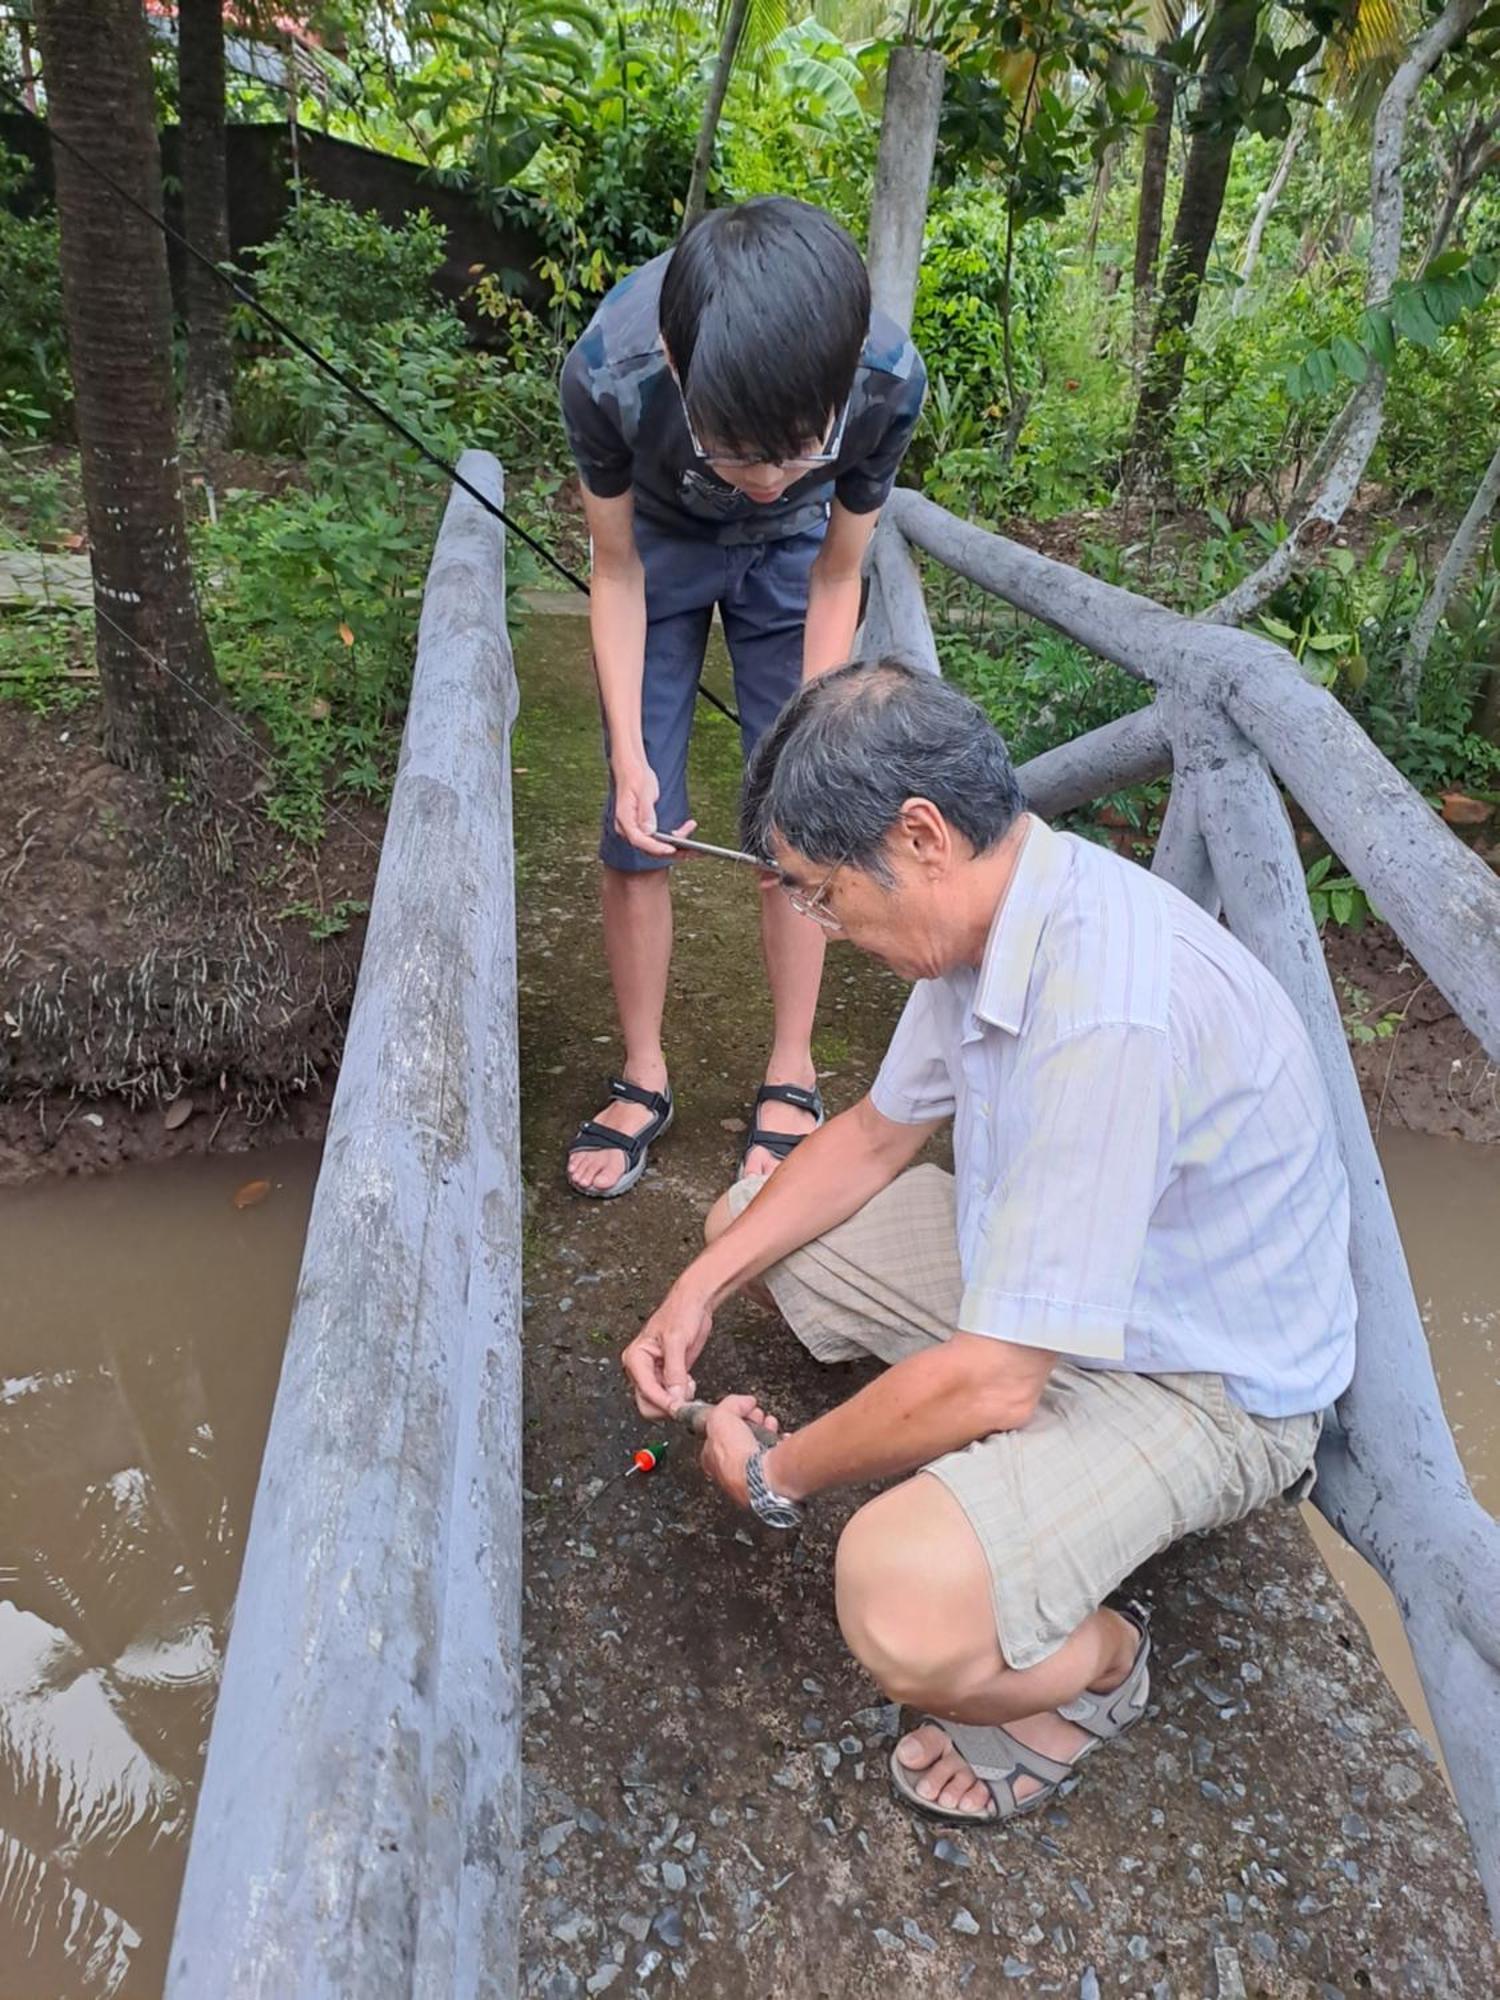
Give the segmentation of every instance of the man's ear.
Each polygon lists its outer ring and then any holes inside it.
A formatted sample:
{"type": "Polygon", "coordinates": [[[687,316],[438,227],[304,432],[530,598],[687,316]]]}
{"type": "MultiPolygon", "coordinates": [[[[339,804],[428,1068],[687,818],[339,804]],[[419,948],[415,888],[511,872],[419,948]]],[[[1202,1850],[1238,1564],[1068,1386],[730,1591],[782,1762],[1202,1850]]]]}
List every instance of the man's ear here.
{"type": "Polygon", "coordinates": [[[896,837],[897,850],[905,855],[919,867],[934,873],[944,873],[952,861],[954,851],[952,832],[939,809],[928,799],[915,797],[907,800],[901,810],[896,837]]]}

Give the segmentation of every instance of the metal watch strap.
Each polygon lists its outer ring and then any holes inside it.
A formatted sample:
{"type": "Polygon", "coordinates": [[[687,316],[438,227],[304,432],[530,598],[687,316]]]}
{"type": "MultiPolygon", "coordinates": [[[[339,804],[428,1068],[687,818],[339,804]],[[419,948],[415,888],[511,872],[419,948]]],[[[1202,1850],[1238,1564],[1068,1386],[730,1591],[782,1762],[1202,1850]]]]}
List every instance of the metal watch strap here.
{"type": "Polygon", "coordinates": [[[789,1529],[799,1526],[803,1517],[803,1506],[774,1493],[767,1481],[764,1468],[767,1447],[757,1449],[746,1465],[746,1486],[752,1510],[763,1523],[778,1529],[789,1529]]]}

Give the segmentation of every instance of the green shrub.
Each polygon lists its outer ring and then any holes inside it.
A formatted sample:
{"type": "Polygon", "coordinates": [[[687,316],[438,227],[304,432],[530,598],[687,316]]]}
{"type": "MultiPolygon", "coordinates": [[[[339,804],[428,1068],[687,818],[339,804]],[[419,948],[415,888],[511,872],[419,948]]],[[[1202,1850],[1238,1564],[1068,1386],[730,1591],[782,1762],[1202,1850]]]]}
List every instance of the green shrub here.
{"type": "MultiPolygon", "coordinates": [[[[987,186],[969,186],[939,196],[928,218],[912,331],[931,368],[944,376],[971,416],[999,428],[1008,414],[1003,327],[1006,309],[1006,212],[1001,192],[987,186]]],[[[1013,369],[1018,395],[1034,391],[1042,375],[1042,329],[1057,277],[1057,263],[1044,225],[1030,222],[1016,229],[1009,303],[1013,369]]]]}
{"type": "Polygon", "coordinates": [[[29,218],[14,213],[7,203],[30,174],[26,162],[0,148],[0,441],[33,438],[61,427],[72,402],[62,307],[57,222],[52,212],[29,218]]]}

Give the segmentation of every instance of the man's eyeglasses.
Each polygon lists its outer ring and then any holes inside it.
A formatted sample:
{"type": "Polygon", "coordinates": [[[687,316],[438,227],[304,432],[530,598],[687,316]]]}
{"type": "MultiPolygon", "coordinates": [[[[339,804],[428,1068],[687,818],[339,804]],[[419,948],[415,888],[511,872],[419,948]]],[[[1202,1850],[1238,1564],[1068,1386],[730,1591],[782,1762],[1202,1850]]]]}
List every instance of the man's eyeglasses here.
{"type": "Polygon", "coordinates": [[[829,935],[837,935],[843,931],[843,922],[827,907],[826,900],[834,878],[846,863],[847,857],[842,857],[826,877],[813,890],[803,890],[782,878],[779,884],[793,910],[800,915],[813,921],[829,935]]]}
{"type": "Polygon", "coordinates": [[[709,466],[740,470],[769,465],[782,472],[804,472],[835,463],[841,452],[850,406],[847,399],[836,419],[831,422],[822,447],[817,451],[781,461],[752,456],[708,451],[700,440],[694,428],[680,383],[674,371],[672,376],[679,398],[690,444],[696,456],[709,466]]]}

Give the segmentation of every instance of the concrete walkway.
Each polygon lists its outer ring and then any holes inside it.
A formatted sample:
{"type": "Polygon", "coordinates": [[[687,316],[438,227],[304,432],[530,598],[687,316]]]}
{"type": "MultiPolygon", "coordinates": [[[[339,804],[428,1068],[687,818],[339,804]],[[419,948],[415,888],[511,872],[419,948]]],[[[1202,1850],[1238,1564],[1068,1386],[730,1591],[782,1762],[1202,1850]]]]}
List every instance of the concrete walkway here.
{"type": "Polygon", "coordinates": [[[48,605],[87,607],[92,601],[92,583],[88,554],[47,553],[0,548],[0,608],[48,605]]]}

